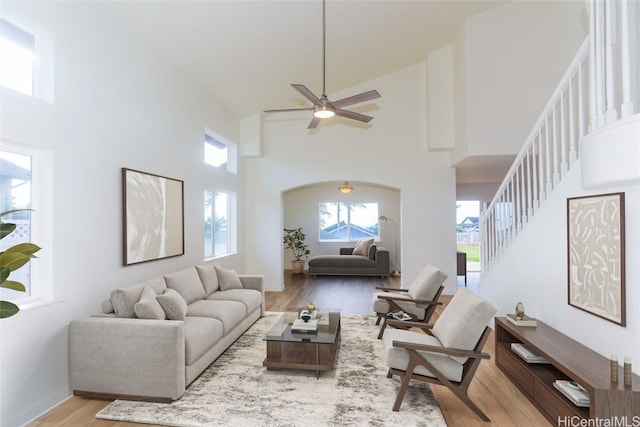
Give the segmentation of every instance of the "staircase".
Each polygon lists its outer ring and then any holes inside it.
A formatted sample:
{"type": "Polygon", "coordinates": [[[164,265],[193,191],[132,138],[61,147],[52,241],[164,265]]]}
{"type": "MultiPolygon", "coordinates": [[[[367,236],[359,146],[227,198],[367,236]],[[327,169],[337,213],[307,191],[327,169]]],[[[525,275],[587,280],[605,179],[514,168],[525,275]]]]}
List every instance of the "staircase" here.
{"type": "Polygon", "coordinates": [[[480,222],[482,272],[486,274],[541,207],[545,201],[580,157],[580,143],[595,133],[631,120],[640,122],[638,89],[638,76],[640,72],[638,53],[640,30],[637,20],[640,5],[628,0],[588,0],[587,5],[589,20],[589,34],[575,56],[529,135],[491,202],[484,210],[480,222]]]}

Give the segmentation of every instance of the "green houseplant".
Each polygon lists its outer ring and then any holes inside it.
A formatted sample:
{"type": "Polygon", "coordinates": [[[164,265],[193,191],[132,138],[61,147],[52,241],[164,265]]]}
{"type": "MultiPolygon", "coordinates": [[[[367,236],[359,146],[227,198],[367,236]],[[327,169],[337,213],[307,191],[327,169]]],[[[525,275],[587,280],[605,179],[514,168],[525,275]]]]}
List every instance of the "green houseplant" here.
{"type": "Polygon", "coordinates": [[[291,229],[285,228],[283,242],[285,244],[285,248],[291,250],[295,259],[292,262],[292,269],[293,273],[302,273],[304,269],[305,261],[302,257],[307,257],[310,253],[308,246],[305,242],[306,237],[301,228],[291,229]]]}
{"type": "MultiPolygon", "coordinates": [[[[0,287],[11,289],[16,291],[25,292],[25,286],[20,282],[8,280],[10,273],[20,268],[30,261],[41,248],[33,243],[20,243],[0,252],[0,287]]],[[[12,233],[16,228],[16,224],[1,221],[1,218],[12,213],[31,209],[17,209],[0,213],[0,239],[3,239],[12,233]]],[[[0,318],[6,318],[14,315],[19,312],[19,307],[11,302],[5,301],[0,301],[0,318]]]]}

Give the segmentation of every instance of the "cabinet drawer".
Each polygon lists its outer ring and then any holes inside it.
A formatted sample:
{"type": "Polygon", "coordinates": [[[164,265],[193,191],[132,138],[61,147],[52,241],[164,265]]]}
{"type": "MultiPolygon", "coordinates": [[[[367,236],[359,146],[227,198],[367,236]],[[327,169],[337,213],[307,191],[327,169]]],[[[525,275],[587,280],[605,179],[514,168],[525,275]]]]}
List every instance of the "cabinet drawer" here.
{"type": "Polygon", "coordinates": [[[551,390],[541,382],[537,378],[534,382],[534,399],[538,404],[546,412],[549,419],[554,420],[570,416],[578,416],[582,418],[581,410],[558,392],[551,390]]]}
{"type": "Polygon", "coordinates": [[[498,366],[502,368],[522,390],[530,396],[534,396],[534,379],[532,374],[524,369],[520,360],[518,360],[518,356],[514,355],[510,350],[502,346],[497,346],[497,357],[496,359],[498,366]]]}

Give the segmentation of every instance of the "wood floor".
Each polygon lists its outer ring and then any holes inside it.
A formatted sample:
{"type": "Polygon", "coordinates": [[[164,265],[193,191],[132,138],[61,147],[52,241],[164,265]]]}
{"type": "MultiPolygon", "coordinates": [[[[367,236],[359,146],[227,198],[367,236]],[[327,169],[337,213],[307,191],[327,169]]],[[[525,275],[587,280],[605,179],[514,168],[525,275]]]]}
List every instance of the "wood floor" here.
{"type": "MultiPolygon", "coordinates": [[[[455,427],[494,426],[545,427],[551,425],[546,420],[513,384],[498,370],[494,363],[494,337],[493,332],[483,350],[491,355],[491,360],[483,361],[469,389],[469,395],[491,419],[491,423],[482,422],[446,388],[440,386],[432,385],[433,392],[440,405],[448,426],[455,427]]],[[[376,286],[399,286],[399,278],[368,278],[336,276],[312,277],[306,275],[293,275],[286,271],[285,278],[285,290],[281,292],[266,292],[266,307],[268,311],[283,311],[288,307],[300,306],[311,300],[319,307],[340,309],[342,313],[357,314],[373,314],[371,299],[376,286]]],[[[97,420],[93,416],[111,402],[76,397],[72,397],[32,422],[27,426],[66,426],[123,427],[134,427],[147,426],[146,424],[130,423],[97,420]]],[[[451,297],[443,296],[445,303],[449,301],[451,297]]],[[[443,309],[436,311],[436,319],[443,309]]],[[[389,409],[394,403],[390,399],[389,409]]]]}

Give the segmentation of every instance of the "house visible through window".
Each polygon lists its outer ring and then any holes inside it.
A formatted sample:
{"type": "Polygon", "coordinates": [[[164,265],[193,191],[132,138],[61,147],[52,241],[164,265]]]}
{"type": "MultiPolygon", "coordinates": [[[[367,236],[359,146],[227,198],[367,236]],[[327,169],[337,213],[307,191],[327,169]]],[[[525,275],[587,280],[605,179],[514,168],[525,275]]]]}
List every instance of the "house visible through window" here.
{"type": "MultiPolygon", "coordinates": [[[[32,160],[30,156],[12,153],[5,151],[0,151],[0,212],[4,212],[19,209],[31,209],[31,202],[32,160]]],[[[2,217],[3,222],[16,224],[15,230],[0,241],[0,251],[4,251],[8,248],[17,244],[31,241],[31,211],[18,211],[2,217]]],[[[10,273],[9,280],[22,283],[26,289],[26,293],[2,287],[0,291],[0,296],[2,300],[14,301],[31,295],[31,263],[29,263],[10,273]]]]}
{"type": "Polygon", "coordinates": [[[35,47],[35,36],[5,20],[0,18],[0,85],[20,92],[33,97],[34,87],[34,69],[35,47]]]}
{"type": "Polygon", "coordinates": [[[204,191],[204,246],[205,258],[213,258],[233,253],[235,250],[235,223],[234,219],[235,205],[235,198],[233,193],[208,191],[204,191]]]}
{"type": "Polygon", "coordinates": [[[353,241],[370,238],[379,239],[378,203],[361,203],[321,202],[319,205],[319,237],[320,241],[353,241]]]}

